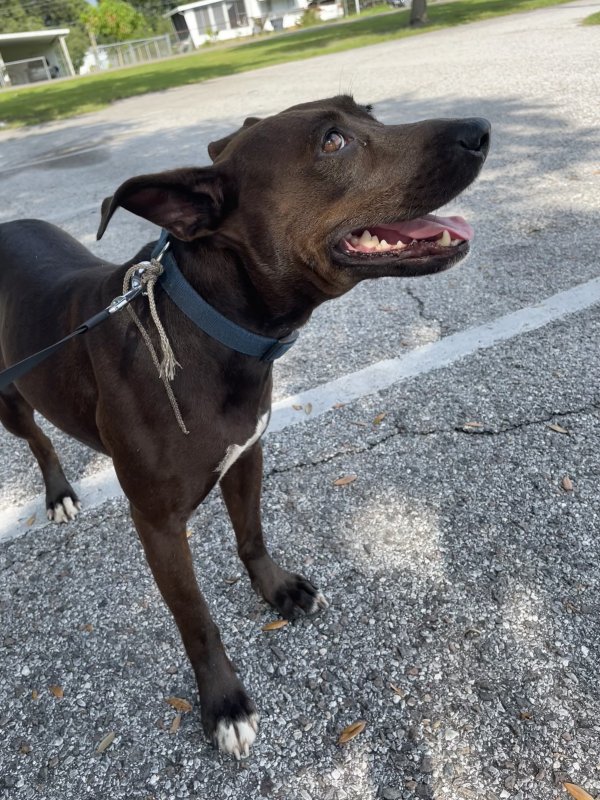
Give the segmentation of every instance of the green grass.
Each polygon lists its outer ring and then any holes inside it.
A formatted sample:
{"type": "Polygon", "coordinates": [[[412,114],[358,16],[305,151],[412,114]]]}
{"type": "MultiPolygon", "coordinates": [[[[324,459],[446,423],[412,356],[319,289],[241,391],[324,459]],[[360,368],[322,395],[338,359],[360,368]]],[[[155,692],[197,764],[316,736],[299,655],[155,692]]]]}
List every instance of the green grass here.
{"type": "Polygon", "coordinates": [[[582,22],[583,25],[600,25],[600,12],[597,12],[585,18],[582,22]]]}
{"type": "Polygon", "coordinates": [[[412,29],[408,28],[409,10],[402,10],[391,14],[367,16],[352,21],[263,38],[247,43],[224,47],[206,48],[193,54],[134,67],[23,89],[0,90],[0,121],[11,126],[32,125],[97,110],[116,100],[272,65],[341,51],[485,19],[496,16],[558,4],[568,0],[454,0],[448,3],[431,5],[428,10],[430,23],[426,28],[412,29]]]}

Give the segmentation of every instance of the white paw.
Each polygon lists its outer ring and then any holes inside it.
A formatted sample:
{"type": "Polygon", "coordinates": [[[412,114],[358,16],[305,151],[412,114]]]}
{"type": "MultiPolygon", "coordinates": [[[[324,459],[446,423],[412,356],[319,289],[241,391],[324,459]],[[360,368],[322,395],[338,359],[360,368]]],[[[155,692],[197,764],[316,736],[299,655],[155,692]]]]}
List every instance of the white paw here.
{"type": "Polygon", "coordinates": [[[64,523],[76,518],[81,508],[81,504],[78,500],[75,504],[69,496],[65,496],[61,501],[55,504],[54,508],[50,509],[47,509],[47,516],[49,520],[58,523],[64,523]]]}
{"type": "Polygon", "coordinates": [[[329,603],[325,597],[321,592],[318,592],[313,601],[313,604],[311,608],[308,613],[310,615],[318,613],[321,610],[323,610],[329,607],[329,603]]]}
{"type": "Polygon", "coordinates": [[[250,748],[254,741],[258,730],[258,714],[253,713],[249,716],[245,716],[235,721],[227,721],[221,720],[217,725],[215,735],[215,739],[220,750],[226,753],[233,755],[238,760],[249,756],[250,748]]]}

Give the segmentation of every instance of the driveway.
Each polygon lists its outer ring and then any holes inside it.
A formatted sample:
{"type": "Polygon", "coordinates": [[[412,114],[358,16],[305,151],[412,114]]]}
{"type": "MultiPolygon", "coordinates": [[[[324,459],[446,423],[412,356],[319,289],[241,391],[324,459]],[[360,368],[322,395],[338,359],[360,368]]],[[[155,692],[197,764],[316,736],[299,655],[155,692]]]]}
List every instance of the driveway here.
{"type": "Polygon", "coordinates": [[[265,444],[264,522],[275,557],[312,578],[332,601],[328,612],[269,633],[260,630],[275,615],[255,597],[237,559],[230,527],[218,493],[201,506],[189,525],[197,572],[228,649],[261,712],[261,730],[252,757],[238,765],[210,749],[201,732],[193,677],[176,630],[157,593],[108,461],[52,431],[67,474],[81,483],[86,510],[75,524],[45,526],[41,482],[25,445],[0,433],[0,797],[4,800],[169,800],[176,798],[306,800],[463,800],[551,800],[569,797],[561,784],[571,782],[600,797],[600,601],[599,395],[600,281],[598,210],[600,199],[600,28],[577,25],[600,7],[598,0],[583,1],[122,101],[98,113],[38,128],[0,133],[1,221],[30,215],[58,223],[103,257],[124,260],[156,233],[149,224],[120,210],[101,243],[94,240],[101,200],[129,175],[207,162],[206,147],[250,116],[270,114],[296,102],[349,90],[387,123],[437,116],[486,115],[495,129],[491,154],[478,182],[447,209],[470,219],[477,235],[469,261],[443,275],[403,281],[384,278],[317,310],[294,349],[275,366],[277,408],[265,444]],[[175,731],[176,711],[164,701],[174,695],[194,705],[175,731]],[[367,722],[362,734],[339,746],[339,732],[359,719],[367,722]],[[333,481],[350,474],[357,479],[339,487],[333,481]]]}

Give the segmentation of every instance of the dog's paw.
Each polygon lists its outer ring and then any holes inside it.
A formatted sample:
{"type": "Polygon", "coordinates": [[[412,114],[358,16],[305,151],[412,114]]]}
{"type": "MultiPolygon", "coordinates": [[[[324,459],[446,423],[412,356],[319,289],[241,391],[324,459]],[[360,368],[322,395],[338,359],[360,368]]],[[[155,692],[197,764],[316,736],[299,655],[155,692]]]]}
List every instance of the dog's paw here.
{"type": "Polygon", "coordinates": [[[49,520],[58,523],[65,523],[76,518],[81,508],[81,504],[76,497],[66,496],[55,502],[49,502],[47,509],[47,516],[49,520]]]}
{"type": "Polygon", "coordinates": [[[299,575],[285,572],[286,577],[269,593],[269,597],[265,596],[267,601],[271,603],[284,618],[292,618],[302,615],[312,615],[327,608],[329,604],[324,595],[311,582],[299,575]]]}
{"type": "Polygon", "coordinates": [[[259,716],[255,706],[239,682],[236,687],[230,687],[229,691],[223,687],[213,686],[216,691],[211,697],[201,697],[201,703],[203,723],[206,733],[216,747],[222,752],[233,756],[238,760],[249,756],[251,747],[257,735],[259,716]]]}
{"type": "Polygon", "coordinates": [[[238,760],[249,757],[251,747],[256,737],[259,718],[257,712],[253,712],[248,715],[243,714],[236,719],[223,718],[218,721],[214,736],[215,745],[223,752],[232,755],[238,760]]]}

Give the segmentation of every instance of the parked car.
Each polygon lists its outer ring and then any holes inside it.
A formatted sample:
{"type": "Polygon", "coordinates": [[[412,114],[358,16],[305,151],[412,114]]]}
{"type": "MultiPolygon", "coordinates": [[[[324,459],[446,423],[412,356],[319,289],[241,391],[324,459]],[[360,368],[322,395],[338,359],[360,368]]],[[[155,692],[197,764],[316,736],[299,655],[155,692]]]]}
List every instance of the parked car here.
{"type": "Polygon", "coordinates": [[[399,8],[406,7],[407,3],[403,0],[387,0],[388,4],[393,7],[395,8],[399,8]]]}

